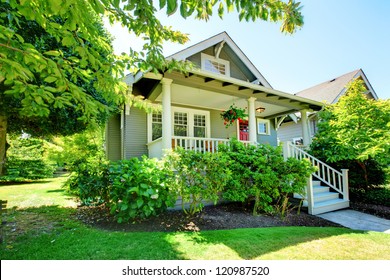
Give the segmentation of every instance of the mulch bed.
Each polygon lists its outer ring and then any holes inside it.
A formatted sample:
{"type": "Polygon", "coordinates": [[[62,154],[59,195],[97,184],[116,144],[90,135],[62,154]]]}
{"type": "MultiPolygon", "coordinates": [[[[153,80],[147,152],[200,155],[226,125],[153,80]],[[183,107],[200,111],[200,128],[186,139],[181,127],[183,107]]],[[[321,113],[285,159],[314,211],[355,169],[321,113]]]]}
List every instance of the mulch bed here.
{"type": "Polygon", "coordinates": [[[369,214],[374,215],[378,217],[383,218],[390,220],[390,207],[381,205],[378,205],[361,202],[357,202],[351,201],[350,203],[350,207],[353,211],[354,210],[369,214]]]}
{"type": "Polygon", "coordinates": [[[118,224],[110,214],[107,208],[103,206],[90,207],[82,206],[77,209],[76,218],[91,226],[106,230],[121,231],[140,231],[149,232],[158,231],[162,232],[183,231],[194,231],[213,230],[243,228],[252,228],[282,226],[295,226],[326,227],[330,226],[337,227],[341,226],[321,218],[310,215],[302,211],[298,214],[296,210],[291,210],[284,219],[279,216],[263,215],[253,216],[250,207],[246,207],[240,204],[229,203],[221,205],[205,207],[202,212],[192,216],[188,216],[179,210],[171,210],[163,213],[156,217],[152,217],[147,220],[118,224]]]}

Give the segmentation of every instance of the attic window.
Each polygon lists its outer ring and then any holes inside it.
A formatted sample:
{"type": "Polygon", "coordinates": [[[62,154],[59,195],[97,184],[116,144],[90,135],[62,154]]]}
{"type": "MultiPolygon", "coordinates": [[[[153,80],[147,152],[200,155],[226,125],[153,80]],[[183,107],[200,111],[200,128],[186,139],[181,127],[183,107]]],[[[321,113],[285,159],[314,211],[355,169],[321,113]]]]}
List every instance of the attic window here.
{"type": "Polygon", "coordinates": [[[202,53],[201,56],[201,64],[202,70],[208,71],[214,73],[223,75],[230,76],[230,68],[229,61],[218,58],[218,59],[212,56],[202,53]]]}

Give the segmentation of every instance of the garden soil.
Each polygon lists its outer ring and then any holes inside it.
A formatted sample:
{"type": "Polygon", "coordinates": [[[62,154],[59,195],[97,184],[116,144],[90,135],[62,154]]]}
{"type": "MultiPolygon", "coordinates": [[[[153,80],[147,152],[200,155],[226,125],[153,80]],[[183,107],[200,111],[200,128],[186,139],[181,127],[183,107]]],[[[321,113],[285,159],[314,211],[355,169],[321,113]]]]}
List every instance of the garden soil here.
{"type": "Polygon", "coordinates": [[[327,226],[340,227],[341,226],[316,216],[309,215],[302,210],[299,214],[296,209],[290,210],[286,216],[261,214],[254,216],[251,211],[251,207],[240,204],[233,203],[214,206],[206,206],[203,211],[192,216],[185,215],[182,210],[170,210],[155,217],[151,217],[142,221],[134,221],[120,224],[116,222],[115,218],[109,214],[108,209],[103,206],[91,207],[84,206],[79,208],[76,214],[76,218],[89,225],[107,230],[124,231],[145,231],[149,232],[154,231],[166,232],[179,231],[194,231],[213,230],[243,228],[273,227],[276,226],[298,226],[323,227],[327,226]]]}

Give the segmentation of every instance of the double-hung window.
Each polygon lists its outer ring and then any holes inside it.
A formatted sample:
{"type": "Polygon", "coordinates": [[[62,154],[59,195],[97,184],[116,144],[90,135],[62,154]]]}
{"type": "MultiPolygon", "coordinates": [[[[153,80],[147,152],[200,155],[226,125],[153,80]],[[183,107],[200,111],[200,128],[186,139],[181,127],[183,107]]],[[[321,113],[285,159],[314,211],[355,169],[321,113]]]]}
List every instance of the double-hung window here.
{"type": "Polygon", "coordinates": [[[157,139],[162,137],[162,113],[160,112],[153,112],[151,118],[151,140],[153,141],[157,139]]]}
{"type": "Polygon", "coordinates": [[[206,136],[206,115],[198,114],[194,114],[193,116],[194,120],[194,124],[193,131],[194,137],[200,137],[205,138],[206,136]]]}
{"type": "Polygon", "coordinates": [[[209,137],[209,130],[210,124],[209,126],[210,121],[209,112],[207,111],[191,109],[175,107],[172,107],[173,115],[173,135],[176,136],[199,137],[202,138],[209,137]]]}
{"type": "Polygon", "coordinates": [[[177,136],[188,136],[188,114],[184,112],[174,112],[174,135],[177,136]]]}

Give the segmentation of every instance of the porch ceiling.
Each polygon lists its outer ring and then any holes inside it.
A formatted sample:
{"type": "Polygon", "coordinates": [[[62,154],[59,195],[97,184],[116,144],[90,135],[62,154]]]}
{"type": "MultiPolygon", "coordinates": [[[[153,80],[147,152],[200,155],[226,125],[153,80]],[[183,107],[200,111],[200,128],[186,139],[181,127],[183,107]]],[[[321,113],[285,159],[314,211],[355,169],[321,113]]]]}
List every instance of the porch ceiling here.
{"type": "MultiPolygon", "coordinates": [[[[257,113],[257,116],[265,118],[272,118],[306,109],[317,111],[321,109],[323,105],[322,103],[293,95],[247,82],[202,71],[194,71],[186,75],[177,72],[165,73],[164,78],[173,79],[171,100],[173,104],[220,110],[225,110],[233,103],[240,107],[244,108],[248,106],[247,99],[251,97],[256,97],[255,107],[265,107],[264,113],[257,113]]],[[[161,87],[155,87],[149,98],[158,102],[161,101],[161,87]]]]}

